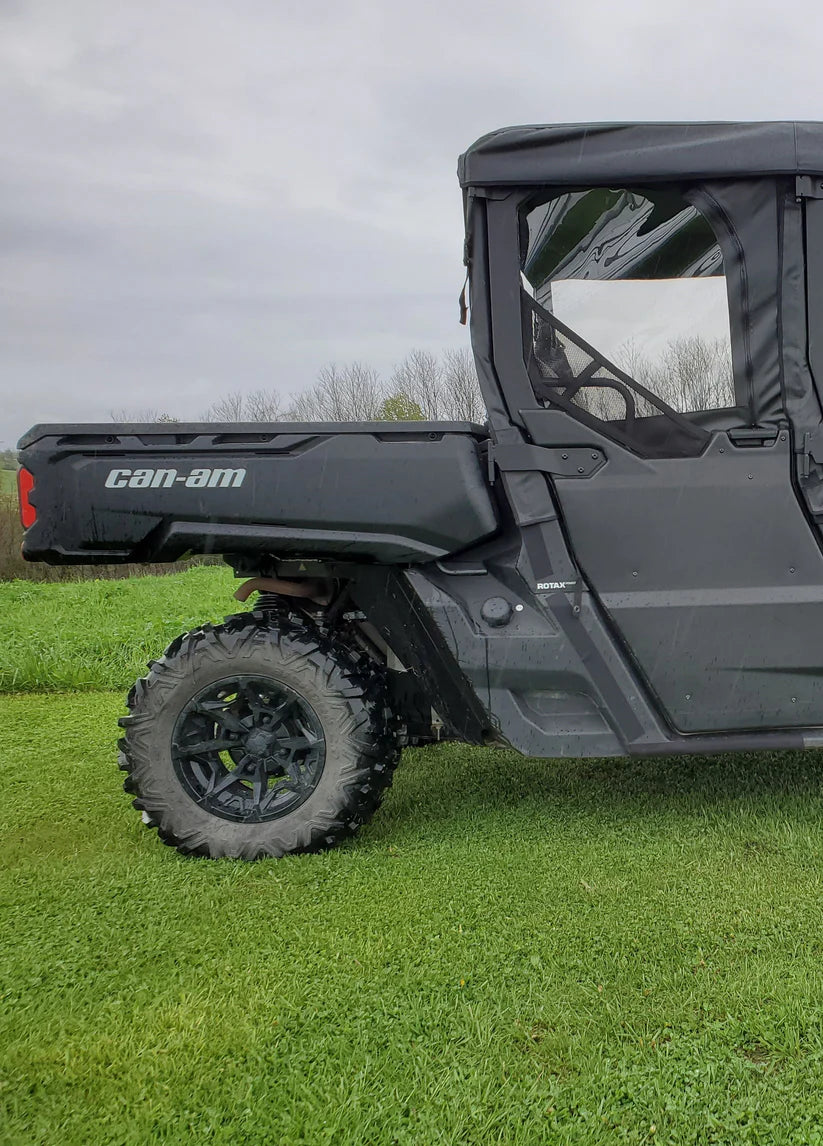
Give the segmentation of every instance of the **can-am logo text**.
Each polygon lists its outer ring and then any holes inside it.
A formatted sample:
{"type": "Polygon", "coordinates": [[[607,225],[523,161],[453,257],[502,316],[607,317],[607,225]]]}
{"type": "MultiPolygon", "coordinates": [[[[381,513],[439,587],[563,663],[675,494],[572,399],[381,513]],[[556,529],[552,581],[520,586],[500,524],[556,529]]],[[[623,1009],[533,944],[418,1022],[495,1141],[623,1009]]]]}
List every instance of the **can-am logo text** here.
{"type": "Polygon", "coordinates": [[[245,468],[194,468],[188,473],[179,473],[175,468],[140,468],[136,469],[116,468],[109,471],[105,484],[105,488],[118,489],[172,488],[179,484],[189,488],[237,488],[242,485],[246,475],[245,468]]]}

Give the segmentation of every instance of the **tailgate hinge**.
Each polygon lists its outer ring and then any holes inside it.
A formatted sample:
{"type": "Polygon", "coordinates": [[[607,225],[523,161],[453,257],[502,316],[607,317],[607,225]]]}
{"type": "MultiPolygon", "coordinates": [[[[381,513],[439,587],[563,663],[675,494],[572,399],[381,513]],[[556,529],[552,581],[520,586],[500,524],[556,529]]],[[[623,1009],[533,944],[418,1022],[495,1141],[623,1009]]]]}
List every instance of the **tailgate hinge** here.
{"type": "Polygon", "coordinates": [[[592,476],[604,466],[607,460],[603,451],[595,447],[549,447],[518,443],[490,443],[488,457],[490,480],[494,480],[495,468],[501,472],[540,472],[564,478],[587,478],[592,476]]]}

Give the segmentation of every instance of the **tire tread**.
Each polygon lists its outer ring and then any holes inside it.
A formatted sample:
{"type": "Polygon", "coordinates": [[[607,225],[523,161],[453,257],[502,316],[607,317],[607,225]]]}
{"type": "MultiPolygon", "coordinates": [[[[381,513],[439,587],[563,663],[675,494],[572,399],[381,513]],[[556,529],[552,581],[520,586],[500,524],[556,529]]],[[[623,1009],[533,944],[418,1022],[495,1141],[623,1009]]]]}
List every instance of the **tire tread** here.
{"type": "MultiPolygon", "coordinates": [[[[397,725],[387,703],[385,675],[381,668],[303,615],[284,608],[275,612],[256,611],[233,615],[217,626],[206,624],[174,639],[160,658],[149,663],[147,674],[136,681],[127,697],[128,715],[119,719],[125,735],[119,740],[119,767],[125,773],[124,788],[150,828],[156,828],[161,841],[184,854],[252,859],[289,853],[316,852],[336,845],[372,818],[391,782],[400,754],[397,725]],[[149,733],[171,690],[183,684],[201,658],[236,662],[251,655],[263,644],[277,649],[283,668],[298,661],[311,665],[317,678],[345,709],[335,736],[344,739],[345,765],[341,768],[336,807],[325,807],[294,828],[293,841],[227,846],[199,826],[174,825],[160,793],[152,787],[152,765],[149,733]]],[[[283,826],[290,817],[270,823],[283,826]]]]}

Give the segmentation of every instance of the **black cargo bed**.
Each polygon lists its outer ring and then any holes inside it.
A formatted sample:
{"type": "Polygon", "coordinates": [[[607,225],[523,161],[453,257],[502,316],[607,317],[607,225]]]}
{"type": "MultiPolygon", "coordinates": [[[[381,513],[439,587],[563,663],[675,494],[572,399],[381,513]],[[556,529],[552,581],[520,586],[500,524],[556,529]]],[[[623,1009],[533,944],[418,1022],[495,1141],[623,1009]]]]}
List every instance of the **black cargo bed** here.
{"type": "Polygon", "coordinates": [[[35,478],[30,499],[38,518],[24,535],[24,557],[58,563],[171,562],[186,553],[270,553],[275,555],[347,557],[393,563],[420,563],[456,552],[496,532],[498,521],[484,474],[486,430],[473,424],[442,422],[355,423],[39,425],[20,439],[20,462],[35,478]]]}

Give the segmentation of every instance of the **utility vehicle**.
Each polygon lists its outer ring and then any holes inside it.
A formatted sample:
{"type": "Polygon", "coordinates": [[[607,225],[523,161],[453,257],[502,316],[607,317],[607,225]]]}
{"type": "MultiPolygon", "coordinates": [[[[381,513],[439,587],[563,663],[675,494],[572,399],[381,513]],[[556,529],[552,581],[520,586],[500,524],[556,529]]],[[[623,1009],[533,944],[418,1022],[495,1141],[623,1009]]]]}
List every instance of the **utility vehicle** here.
{"type": "Polygon", "coordinates": [[[178,637],[131,690],[120,753],[126,789],[163,841],[189,853],[252,858],[330,847],[367,820],[379,803],[406,742],[440,735],[543,757],[691,753],[823,746],[823,123],[567,124],[512,128],[485,135],[461,157],[472,342],[488,423],[39,425],[21,440],[20,492],[27,559],[54,563],[169,562],[188,553],[221,553],[245,581],[240,599],[257,594],[250,610],[178,637]]]}

